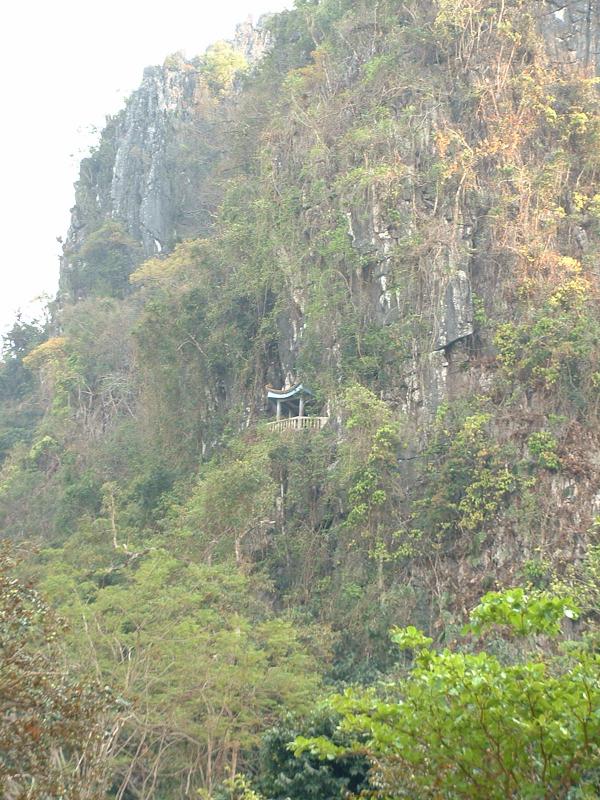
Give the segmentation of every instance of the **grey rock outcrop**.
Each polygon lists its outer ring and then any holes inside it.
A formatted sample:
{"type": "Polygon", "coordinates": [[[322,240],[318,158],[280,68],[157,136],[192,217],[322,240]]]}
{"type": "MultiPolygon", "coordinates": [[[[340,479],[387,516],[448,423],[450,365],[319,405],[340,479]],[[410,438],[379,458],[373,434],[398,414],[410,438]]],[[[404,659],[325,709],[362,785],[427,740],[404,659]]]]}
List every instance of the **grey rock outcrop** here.
{"type": "Polygon", "coordinates": [[[264,25],[269,16],[267,14],[259,19],[257,25],[253,24],[252,17],[248,17],[245,21],[237,26],[232,44],[236,50],[242,53],[248,63],[252,66],[256,65],[266,53],[270,45],[270,37],[264,25]]]}
{"type": "MultiPolygon", "coordinates": [[[[79,179],[75,186],[75,204],[71,211],[71,222],[63,250],[59,296],[67,296],[74,300],[84,297],[77,274],[83,267],[81,252],[90,236],[107,222],[118,223],[129,238],[139,246],[140,257],[147,258],[170,250],[178,240],[206,234],[212,222],[212,213],[218,200],[217,182],[210,180],[222,150],[218,125],[226,115],[227,99],[212,97],[201,77],[201,59],[188,60],[178,53],[168,57],[163,65],[145,68],[140,87],[132,93],[121,112],[108,120],[98,145],[81,164],[79,179]]],[[[258,62],[269,46],[266,31],[256,27],[248,20],[237,28],[233,44],[252,65],[258,62]]]]}
{"type": "Polygon", "coordinates": [[[131,97],[124,112],[119,116],[115,134],[119,144],[116,151],[110,190],[112,215],[124,223],[129,233],[142,244],[146,256],[160,252],[171,244],[175,234],[176,210],[168,162],[168,143],[176,120],[179,124],[192,116],[197,77],[195,67],[180,56],[171,56],[163,67],[150,67],[145,70],[141,86],[131,97]]]}
{"type": "Polygon", "coordinates": [[[462,270],[457,270],[454,274],[450,275],[447,281],[441,305],[437,349],[445,349],[453,343],[473,334],[473,309],[471,287],[470,281],[466,273],[462,270]]]}
{"type": "Polygon", "coordinates": [[[547,0],[547,11],[541,18],[546,40],[556,62],[567,64],[579,63],[594,68],[597,75],[600,70],[600,4],[595,0],[547,0]]]}

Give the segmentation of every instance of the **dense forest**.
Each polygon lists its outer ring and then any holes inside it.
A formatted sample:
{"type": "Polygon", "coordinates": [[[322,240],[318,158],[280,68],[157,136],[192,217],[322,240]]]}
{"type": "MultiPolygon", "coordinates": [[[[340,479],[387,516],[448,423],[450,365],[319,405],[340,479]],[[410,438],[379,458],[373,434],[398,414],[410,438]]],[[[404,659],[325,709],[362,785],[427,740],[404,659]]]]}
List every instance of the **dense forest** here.
{"type": "Polygon", "coordinates": [[[298,0],[291,10],[239,26],[233,42],[218,42],[192,61],[177,53],[145,71],[142,82],[81,164],[56,297],[37,322],[18,318],[4,340],[0,377],[0,795],[8,800],[333,800],[346,797],[419,800],[600,798],[600,93],[600,7],[595,0],[298,0]],[[302,384],[311,425],[278,424],[266,387],[290,391],[302,384]]]}

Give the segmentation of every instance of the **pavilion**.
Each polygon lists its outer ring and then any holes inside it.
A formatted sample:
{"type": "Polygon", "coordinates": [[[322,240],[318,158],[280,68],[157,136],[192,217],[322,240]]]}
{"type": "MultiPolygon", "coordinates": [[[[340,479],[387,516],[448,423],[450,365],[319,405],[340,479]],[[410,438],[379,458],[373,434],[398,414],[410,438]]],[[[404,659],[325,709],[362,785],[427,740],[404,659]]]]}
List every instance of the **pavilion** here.
{"type": "Polygon", "coordinates": [[[278,431],[308,429],[321,429],[328,417],[309,416],[305,413],[307,405],[314,400],[314,393],[300,382],[289,388],[277,390],[271,386],[266,387],[268,401],[271,407],[275,406],[276,416],[276,421],[269,424],[271,428],[278,431]]]}

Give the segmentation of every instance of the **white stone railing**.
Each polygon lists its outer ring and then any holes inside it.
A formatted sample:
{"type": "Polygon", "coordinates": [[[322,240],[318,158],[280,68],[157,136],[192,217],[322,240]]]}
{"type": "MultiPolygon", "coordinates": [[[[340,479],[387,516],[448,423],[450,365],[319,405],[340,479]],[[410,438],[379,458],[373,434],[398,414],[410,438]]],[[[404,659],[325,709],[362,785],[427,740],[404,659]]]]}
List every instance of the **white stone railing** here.
{"type": "Polygon", "coordinates": [[[327,423],[329,417],[311,416],[302,416],[282,419],[269,423],[268,426],[273,432],[281,432],[291,430],[321,430],[323,426],[327,423]]]}

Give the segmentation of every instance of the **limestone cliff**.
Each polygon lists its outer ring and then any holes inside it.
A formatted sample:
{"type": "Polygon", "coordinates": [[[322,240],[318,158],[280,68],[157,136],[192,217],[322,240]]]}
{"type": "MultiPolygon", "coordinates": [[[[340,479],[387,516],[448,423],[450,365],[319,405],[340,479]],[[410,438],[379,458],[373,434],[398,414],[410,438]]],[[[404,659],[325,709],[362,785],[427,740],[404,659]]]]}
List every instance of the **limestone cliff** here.
{"type": "MultiPolygon", "coordinates": [[[[210,226],[218,195],[217,181],[208,179],[221,153],[220,129],[224,124],[230,98],[213,97],[203,78],[202,59],[186,60],[180,52],[168,57],[162,66],[146,67],[140,86],[128,99],[123,110],[108,120],[97,147],[81,163],[79,180],[75,186],[75,204],[71,211],[71,223],[65,242],[61,270],[61,291],[75,300],[82,296],[76,276],[85,260],[81,253],[91,235],[109,221],[121,225],[124,232],[139,249],[132,263],[171,249],[175,243],[190,236],[204,234],[210,226]]],[[[251,66],[257,64],[268,46],[268,35],[262,27],[256,27],[249,20],[238,26],[231,47],[251,66]]]]}
{"type": "MultiPolygon", "coordinates": [[[[132,357],[124,380],[112,343],[111,398],[102,431],[117,431],[126,407],[138,437],[183,480],[232,438],[254,430],[268,415],[263,386],[305,381],[316,394],[315,404],[334,418],[328,433],[338,437],[312,497],[311,536],[328,542],[321,579],[353,582],[392,613],[411,615],[399,599],[398,584],[412,588],[414,607],[438,623],[491,585],[518,582],[530,561],[539,570],[566,570],[576,564],[592,540],[600,507],[597,387],[600,332],[597,309],[600,238],[600,107],[595,77],[598,29],[595,4],[479,1],[345,3],[308,3],[268,21],[268,35],[246,25],[239,30],[238,47],[255,69],[234,71],[224,92],[220,54],[207,73],[207,62],[171,57],[163,67],[149,69],[124,110],[108,123],[96,152],[83,163],[63,265],[62,288],[64,302],[97,295],[123,301],[132,357]],[[361,492],[333,479],[340,458],[334,447],[378,419],[387,419],[356,452],[370,452],[378,465],[378,437],[400,429],[383,488],[361,492]],[[379,409],[347,428],[348,389],[371,391],[379,409]],[[125,403],[117,397],[122,385],[131,387],[125,403]]],[[[304,510],[293,506],[286,475],[281,471],[274,540],[295,529],[304,536],[304,510]]],[[[291,559],[273,569],[295,587],[297,578],[291,559]]],[[[358,487],[375,481],[369,461],[358,487]]],[[[266,536],[247,556],[270,546],[266,536]]]]}

